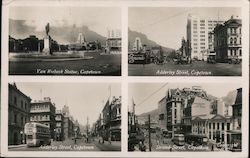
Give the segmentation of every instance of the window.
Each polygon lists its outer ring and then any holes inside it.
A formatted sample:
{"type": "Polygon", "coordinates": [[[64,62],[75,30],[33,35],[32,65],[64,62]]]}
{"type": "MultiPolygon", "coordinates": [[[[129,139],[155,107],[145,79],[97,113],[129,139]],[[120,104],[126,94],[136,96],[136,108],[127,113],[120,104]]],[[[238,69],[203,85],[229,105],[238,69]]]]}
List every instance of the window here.
{"type": "Polygon", "coordinates": [[[233,38],[231,36],[230,40],[230,44],[233,44],[233,38]]]}
{"type": "MultiPolygon", "coordinates": [[[[209,123],[209,129],[211,129],[211,123],[209,123]]],[[[211,134],[211,133],[210,132],[210,134],[211,134]]]]}
{"type": "Polygon", "coordinates": [[[219,130],[219,127],[220,123],[217,123],[217,130],[219,130]]]}
{"type": "Polygon", "coordinates": [[[25,102],[25,110],[27,110],[27,102],[25,102]]]}
{"type": "Polygon", "coordinates": [[[234,40],[234,44],[237,44],[237,38],[235,36],[234,40]]]}
{"type": "Polygon", "coordinates": [[[227,130],[230,130],[230,123],[227,123],[227,130]]]}
{"type": "Polygon", "coordinates": [[[159,120],[164,120],[164,114],[160,114],[159,116],[159,120]]]}
{"type": "Polygon", "coordinates": [[[215,129],[215,123],[213,123],[213,129],[215,129]]]}
{"type": "Polygon", "coordinates": [[[17,98],[18,97],[14,96],[14,103],[16,106],[17,102],[17,98]]]}
{"type": "Polygon", "coordinates": [[[177,109],[174,109],[174,116],[176,119],[177,115],[177,109]]]}
{"type": "Polygon", "coordinates": [[[224,123],[222,123],[221,126],[222,126],[222,130],[224,130],[224,123]]]}
{"type": "Polygon", "coordinates": [[[21,107],[23,110],[23,100],[21,100],[21,107]]]}
{"type": "Polygon", "coordinates": [[[239,52],[239,56],[242,56],[242,50],[240,48],[239,52]]]}
{"type": "Polygon", "coordinates": [[[17,114],[14,114],[14,123],[17,123],[17,114]]]}

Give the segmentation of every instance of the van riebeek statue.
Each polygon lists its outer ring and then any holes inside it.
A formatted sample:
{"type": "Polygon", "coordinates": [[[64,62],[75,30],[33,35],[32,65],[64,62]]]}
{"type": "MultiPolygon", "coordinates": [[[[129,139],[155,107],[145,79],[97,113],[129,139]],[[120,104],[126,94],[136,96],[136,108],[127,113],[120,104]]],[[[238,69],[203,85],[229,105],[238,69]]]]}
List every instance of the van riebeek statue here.
{"type": "Polygon", "coordinates": [[[47,55],[51,54],[51,48],[50,50],[51,46],[51,38],[49,34],[49,28],[50,30],[49,25],[49,23],[47,23],[47,26],[46,24],[45,29],[46,33],[44,39],[44,44],[43,53],[47,54],[47,55]]]}

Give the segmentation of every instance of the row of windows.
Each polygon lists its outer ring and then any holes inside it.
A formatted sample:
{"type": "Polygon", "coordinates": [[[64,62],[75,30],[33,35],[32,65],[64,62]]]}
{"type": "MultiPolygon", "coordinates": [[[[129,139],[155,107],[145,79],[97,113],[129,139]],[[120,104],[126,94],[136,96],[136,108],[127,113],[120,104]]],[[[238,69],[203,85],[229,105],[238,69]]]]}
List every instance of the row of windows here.
{"type": "MultiPolygon", "coordinates": [[[[214,129],[220,130],[220,123],[209,123],[209,128],[210,130],[212,126],[212,129],[216,130],[214,129]]],[[[230,123],[227,123],[226,126],[227,129],[226,130],[230,130],[230,123]]],[[[225,130],[224,128],[225,124],[223,123],[221,123],[221,130],[225,130]]]]}
{"type": "Polygon", "coordinates": [[[242,56],[242,50],[240,48],[239,53],[240,54],[237,54],[237,50],[231,49],[229,49],[228,52],[230,56],[242,56]]]}
{"type": "Polygon", "coordinates": [[[34,115],[36,116],[32,116],[30,117],[30,121],[43,121],[50,120],[50,115],[34,115]]]}
{"type": "MultiPolygon", "coordinates": [[[[29,110],[28,109],[28,103],[25,101],[21,99],[20,101],[20,105],[21,109],[29,110]]],[[[16,95],[14,95],[13,98],[13,104],[17,106],[18,106],[18,100],[16,95]]]]}
{"type": "Polygon", "coordinates": [[[9,121],[12,123],[18,124],[23,127],[25,124],[26,123],[28,122],[28,118],[27,117],[22,115],[23,114],[19,114],[14,112],[12,113],[14,114],[9,116],[9,121]]]}
{"type": "Polygon", "coordinates": [[[49,109],[49,105],[45,104],[40,104],[38,105],[33,105],[31,106],[31,110],[35,110],[33,111],[38,110],[45,110],[49,109]]]}

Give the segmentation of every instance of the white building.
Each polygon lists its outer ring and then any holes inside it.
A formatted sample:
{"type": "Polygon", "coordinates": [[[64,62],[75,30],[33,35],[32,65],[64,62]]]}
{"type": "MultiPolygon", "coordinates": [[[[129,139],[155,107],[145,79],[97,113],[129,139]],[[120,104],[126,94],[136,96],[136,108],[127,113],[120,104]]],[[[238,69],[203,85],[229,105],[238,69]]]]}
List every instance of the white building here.
{"type": "Polygon", "coordinates": [[[107,34],[106,46],[105,50],[105,54],[120,54],[121,52],[122,41],[121,40],[121,30],[117,29],[108,29],[107,34]]]}
{"type": "Polygon", "coordinates": [[[212,32],[217,24],[221,24],[225,22],[224,21],[212,19],[204,18],[194,15],[189,14],[187,20],[187,41],[191,43],[191,58],[194,59],[202,60],[206,60],[206,50],[208,50],[209,46],[209,41],[208,43],[209,37],[209,32],[212,32]]]}
{"type": "Polygon", "coordinates": [[[133,47],[133,51],[138,51],[142,49],[142,43],[140,38],[138,37],[136,37],[135,40],[133,47]]]}

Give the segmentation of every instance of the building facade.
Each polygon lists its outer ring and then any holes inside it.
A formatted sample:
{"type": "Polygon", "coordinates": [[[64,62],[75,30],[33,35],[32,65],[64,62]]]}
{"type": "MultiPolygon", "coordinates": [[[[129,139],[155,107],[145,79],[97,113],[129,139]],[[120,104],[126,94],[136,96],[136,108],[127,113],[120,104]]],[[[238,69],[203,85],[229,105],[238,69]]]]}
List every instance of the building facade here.
{"type": "Polygon", "coordinates": [[[56,110],[56,119],[55,117],[56,123],[56,131],[55,129],[56,139],[58,141],[63,141],[64,139],[64,118],[63,114],[61,110],[56,110]]]}
{"type": "Polygon", "coordinates": [[[106,42],[105,53],[112,54],[119,54],[121,53],[122,43],[121,38],[122,40],[121,35],[121,30],[115,29],[117,30],[113,29],[112,30],[108,30],[108,33],[106,42]]]}
{"type": "Polygon", "coordinates": [[[192,123],[192,117],[202,115],[206,115],[210,114],[211,109],[210,102],[205,91],[201,89],[201,87],[194,86],[192,89],[188,88],[178,89],[169,89],[167,92],[166,96],[164,97],[158,102],[159,120],[158,122],[160,126],[160,128],[168,131],[170,137],[173,137],[175,133],[191,133],[192,126],[191,121],[192,123]]]}
{"type": "Polygon", "coordinates": [[[55,133],[56,127],[56,119],[55,121],[56,113],[56,109],[55,104],[52,103],[50,98],[49,97],[45,97],[43,100],[35,101],[31,103],[30,112],[30,121],[33,122],[38,122],[44,124],[50,128],[51,135],[51,139],[55,139],[56,137],[55,133]]]}
{"type": "Polygon", "coordinates": [[[135,40],[135,42],[134,42],[132,50],[135,51],[140,51],[142,48],[142,43],[140,38],[138,37],[136,37],[135,40]]]}
{"type": "Polygon", "coordinates": [[[226,132],[232,129],[232,122],[231,117],[227,117],[217,114],[211,114],[209,115],[199,116],[195,117],[192,121],[192,134],[206,136],[209,140],[210,142],[217,143],[226,143],[230,142],[230,138],[228,133],[226,132]]]}
{"type": "Polygon", "coordinates": [[[241,32],[242,22],[240,18],[232,16],[231,19],[230,19],[223,24],[216,26],[214,30],[214,47],[216,54],[216,60],[220,61],[221,62],[227,62],[233,59],[243,60],[242,59],[242,34],[241,32]]]}
{"type": "Polygon", "coordinates": [[[31,98],[26,95],[17,88],[15,82],[12,86],[12,84],[9,84],[9,90],[8,115],[9,113],[8,118],[8,145],[16,145],[25,143],[24,127],[27,122],[29,122],[29,118],[30,106],[31,98]]]}
{"type": "Polygon", "coordinates": [[[206,60],[207,56],[203,53],[209,48],[208,35],[210,34],[208,33],[213,31],[217,24],[222,24],[224,21],[212,19],[204,18],[194,15],[189,14],[187,20],[187,41],[191,47],[190,50],[189,54],[191,54],[191,58],[193,59],[202,60],[206,60]]]}
{"type": "Polygon", "coordinates": [[[63,122],[64,132],[64,139],[69,139],[74,136],[74,124],[70,115],[69,111],[69,107],[65,105],[64,106],[62,109],[62,113],[64,118],[63,122]]]}

